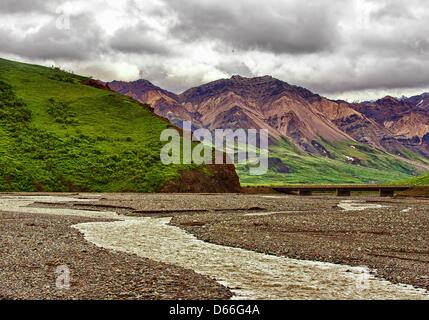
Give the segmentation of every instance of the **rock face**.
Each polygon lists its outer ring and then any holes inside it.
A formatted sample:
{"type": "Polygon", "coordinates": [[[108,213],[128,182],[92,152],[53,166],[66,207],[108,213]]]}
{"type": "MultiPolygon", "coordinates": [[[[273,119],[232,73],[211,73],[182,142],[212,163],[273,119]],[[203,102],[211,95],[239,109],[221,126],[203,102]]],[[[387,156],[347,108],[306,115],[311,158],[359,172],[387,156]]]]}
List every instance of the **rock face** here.
{"type": "Polygon", "coordinates": [[[177,125],[183,120],[192,121],[196,127],[203,127],[212,130],[221,128],[266,129],[270,135],[270,141],[274,143],[285,138],[294,143],[299,149],[312,154],[318,154],[329,157],[329,152],[317,141],[324,140],[332,143],[348,141],[359,142],[389,153],[404,155],[407,149],[429,157],[428,138],[423,139],[429,132],[429,94],[403,99],[386,97],[377,101],[352,104],[342,101],[330,100],[301,87],[295,86],[268,76],[253,78],[234,76],[229,79],[223,79],[190,89],[179,95],[174,94],[155,86],[146,80],[141,80],[129,83],[116,81],[108,84],[110,88],[144,103],[150,104],[156,114],[166,118],[177,125]]]}
{"type": "Polygon", "coordinates": [[[196,170],[182,172],[179,180],[175,181],[171,181],[162,188],[161,192],[168,193],[240,193],[241,191],[240,181],[236,173],[234,165],[207,165],[207,170],[210,172],[204,172],[196,170]]]}
{"type": "Polygon", "coordinates": [[[184,120],[190,121],[194,119],[194,116],[181,106],[179,102],[179,97],[175,94],[162,89],[145,80],[138,80],[138,81],[127,83],[129,82],[114,81],[109,83],[108,85],[112,90],[132,98],[142,103],[151,105],[156,114],[168,119],[175,125],[184,120]]]}
{"type": "Polygon", "coordinates": [[[275,172],[279,173],[283,173],[286,174],[291,172],[290,168],[285,165],[281,159],[277,158],[269,158],[269,168],[275,172]]]}
{"type": "Polygon", "coordinates": [[[353,105],[354,109],[376,122],[379,127],[382,128],[382,136],[379,136],[381,145],[390,152],[395,153],[400,152],[400,148],[406,148],[423,155],[429,158],[429,150],[424,138],[429,132],[429,94],[422,94],[422,95],[409,98],[398,99],[390,96],[371,102],[367,102],[353,105]]]}
{"type": "Polygon", "coordinates": [[[82,81],[82,84],[104,90],[110,90],[109,86],[105,83],[99,80],[89,79],[82,81]]]}

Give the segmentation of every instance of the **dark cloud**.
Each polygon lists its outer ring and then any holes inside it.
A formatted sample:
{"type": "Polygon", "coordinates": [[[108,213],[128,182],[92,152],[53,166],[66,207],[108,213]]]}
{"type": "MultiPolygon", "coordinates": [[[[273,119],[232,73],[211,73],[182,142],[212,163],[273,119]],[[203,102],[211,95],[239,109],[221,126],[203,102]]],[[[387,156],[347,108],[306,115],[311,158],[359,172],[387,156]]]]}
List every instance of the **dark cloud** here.
{"type": "Polygon", "coordinates": [[[119,29],[111,39],[109,43],[112,49],[126,53],[147,54],[166,55],[169,53],[169,49],[160,39],[157,42],[155,32],[150,28],[142,23],[136,26],[128,27],[119,29]]]}
{"type": "Polygon", "coordinates": [[[47,12],[51,11],[53,5],[61,3],[61,0],[0,0],[0,14],[6,14],[11,13],[13,14],[18,13],[41,12],[47,12]]]}
{"type": "Polygon", "coordinates": [[[20,34],[13,30],[5,28],[0,28],[0,42],[2,45],[0,49],[2,52],[21,56],[26,58],[44,60],[83,60],[93,58],[98,58],[93,54],[100,53],[101,47],[102,31],[94,24],[92,16],[87,15],[70,16],[70,29],[68,29],[55,17],[35,32],[24,34],[20,34]]]}
{"type": "Polygon", "coordinates": [[[379,61],[374,63],[372,67],[360,68],[353,72],[352,77],[339,77],[339,80],[328,80],[323,83],[309,83],[308,85],[315,88],[320,92],[331,93],[349,91],[355,91],[373,89],[394,89],[405,88],[403,89],[416,88],[429,87],[429,73],[423,71],[428,62],[410,61],[405,61],[401,62],[397,60],[391,60],[389,61],[379,61]]]}
{"type": "Polygon", "coordinates": [[[320,52],[331,49],[338,39],[337,24],[335,17],[336,8],[333,4],[337,1],[330,1],[331,5],[317,1],[311,3],[304,1],[267,1],[263,3],[259,1],[240,1],[233,2],[211,1],[198,1],[186,0],[182,1],[164,0],[177,15],[179,20],[172,32],[175,36],[188,40],[203,39],[220,40],[234,48],[246,50],[258,50],[279,53],[289,53],[294,54],[320,52]]]}

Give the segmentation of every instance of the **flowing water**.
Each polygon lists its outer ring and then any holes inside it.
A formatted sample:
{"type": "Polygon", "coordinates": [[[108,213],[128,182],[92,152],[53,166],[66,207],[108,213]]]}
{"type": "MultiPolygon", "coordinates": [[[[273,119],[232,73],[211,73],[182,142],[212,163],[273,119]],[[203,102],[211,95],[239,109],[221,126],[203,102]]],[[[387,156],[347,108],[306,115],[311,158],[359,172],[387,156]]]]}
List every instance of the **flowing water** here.
{"type": "MultiPolygon", "coordinates": [[[[263,254],[252,251],[206,243],[177,227],[169,225],[171,218],[152,218],[124,217],[112,212],[97,212],[52,208],[46,209],[22,207],[35,202],[38,198],[2,198],[0,200],[0,210],[4,211],[25,212],[100,217],[120,220],[113,222],[100,222],[79,224],[74,227],[82,232],[87,240],[100,247],[133,254],[157,261],[180,266],[210,277],[231,288],[235,295],[234,299],[429,299],[427,291],[404,285],[397,285],[371,276],[366,268],[353,267],[319,262],[297,260],[263,254]]],[[[50,197],[37,201],[52,202],[79,201],[79,199],[50,197]]]]}
{"type": "Polygon", "coordinates": [[[387,208],[387,206],[379,204],[373,203],[367,203],[366,201],[350,200],[344,200],[339,203],[338,206],[346,211],[363,211],[369,209],[378,209],[387,208]]]}

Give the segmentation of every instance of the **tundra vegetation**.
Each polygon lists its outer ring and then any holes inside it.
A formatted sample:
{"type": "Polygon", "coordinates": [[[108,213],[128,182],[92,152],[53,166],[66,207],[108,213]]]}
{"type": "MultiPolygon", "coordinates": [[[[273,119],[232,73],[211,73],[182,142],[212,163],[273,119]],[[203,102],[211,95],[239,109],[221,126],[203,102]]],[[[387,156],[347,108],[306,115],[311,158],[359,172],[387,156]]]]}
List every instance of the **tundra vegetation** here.
{"type": "Polygon", "coordinates": [[[56,68],[48,68],[18,63],[0,59],[0,191],[37,191],[150,192],[157,191],[168,181],[178,178],[183,170],[201,169],[194,165],[163,165],[160,160],[160,151],[163,145],[159,138],[162,131],[168,128],[169,124],[153,114],[149,109],[128,98],[112,92],[87,86],[81,83],[86,78],[71,74],[56,68]]]}

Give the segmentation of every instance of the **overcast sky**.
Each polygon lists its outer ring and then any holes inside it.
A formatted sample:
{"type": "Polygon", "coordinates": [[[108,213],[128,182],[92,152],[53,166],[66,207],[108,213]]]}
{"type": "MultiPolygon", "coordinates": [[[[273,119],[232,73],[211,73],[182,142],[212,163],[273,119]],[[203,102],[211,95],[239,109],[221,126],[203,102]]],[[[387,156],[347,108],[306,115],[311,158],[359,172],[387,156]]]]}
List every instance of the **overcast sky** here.
{"type": "Polygon", "coordinates": [[[103,80],[133,80],[145,78],[162,87],[177,93],[193,86],[234,75],[253,76],[271,75],[289,83],[302,86],[329,97],[351,100],[378,98],[387,94],[399,96],[429,91],[429,3],[425,0],[263,0],[73,0],[0,0],[0,57],[49,65],[55,65],[103,80]]]}

